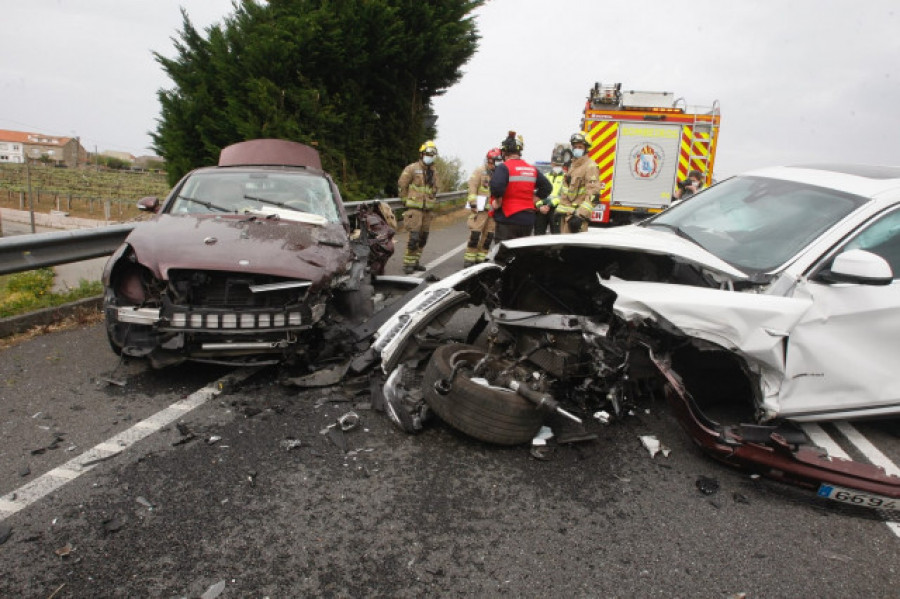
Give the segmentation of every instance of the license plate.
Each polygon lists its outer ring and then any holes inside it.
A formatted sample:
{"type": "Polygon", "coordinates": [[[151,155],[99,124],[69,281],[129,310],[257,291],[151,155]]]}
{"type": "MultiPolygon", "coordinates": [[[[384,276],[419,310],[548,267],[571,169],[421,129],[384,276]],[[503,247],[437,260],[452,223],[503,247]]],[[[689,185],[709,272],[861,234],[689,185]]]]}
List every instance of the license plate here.
{"type": "Polygon", "coordinates": [[[821,484],[818,490],[818,496],[841,502],[874,509],[900,509],[900,500],[890,498],[873,494],[865,493],[855,490],[831,485],[821,484]]]}

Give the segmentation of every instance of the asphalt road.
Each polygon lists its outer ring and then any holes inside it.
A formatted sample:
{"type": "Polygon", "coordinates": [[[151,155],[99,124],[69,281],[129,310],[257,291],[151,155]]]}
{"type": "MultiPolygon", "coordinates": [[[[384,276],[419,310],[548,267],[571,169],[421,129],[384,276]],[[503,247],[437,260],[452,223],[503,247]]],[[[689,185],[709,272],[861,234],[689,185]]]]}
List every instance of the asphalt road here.
{"type": "MultiPolygon", "coordinates": [[[[608,427],[593,422],[598,441],[558,446],[546,461],[533,458],[527,447],[499,448],[476,442],[437,422],[415,437],[401,433],[369,405],[369,381],[364,378],[326,389],[304,390],[279,384],[277,369],[261,370],[237,385],[230,369],[194,365],[153,372],[139,362],[120,363],[108,348],[102,325],[35,338],[0,352],[0,510],[28,503],[0,522],[0,538],[10,531],[0,548],[0,597],[237,597],[420,597],[424,596],[533,597],[897,597],[900,589],[900,539],[880,515],[823,501],[804,491],[729,469],[702,456],[662,403],[608,427]],[[326,428],[351,409],[360,416],[360,426],[339,436],[326,428]],[[653,433],[673,451],[652,459],[637,439],[653,433]],[[718,491],[708,495],[697,490],[700,477],[716,480],[718,491]]],[[[893,463],[900,463],[900,421],[856,425],[893,463]]],[[[465,240],[458,221],[432,237],[422,262],[431,263],[465,240]]],[[[439,276],[461,268],[461,254],[433,267],[439,276]]],[[[403,239],[388,270],[395,271],[403,239]]]]}

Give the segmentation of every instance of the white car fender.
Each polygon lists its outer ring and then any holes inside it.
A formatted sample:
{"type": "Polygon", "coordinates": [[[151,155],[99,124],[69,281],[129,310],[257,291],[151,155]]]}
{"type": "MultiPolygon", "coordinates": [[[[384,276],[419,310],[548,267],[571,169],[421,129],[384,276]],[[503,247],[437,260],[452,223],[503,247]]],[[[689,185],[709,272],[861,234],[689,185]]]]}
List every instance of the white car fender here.
{"type": "Polygon", "coordinates": [[[618,295],[613,308],[617,315],[627,321],[650,320],[664,325],[668,323],[686,336],[704,340],[741,355],[761,377],[763,404],[761,408],[769,418],[778,413],[778,397],[785,370],[784,340],[812,305],[812,300],[746,293],[663,283],[623,281],[613,279],[602,283],[618,295]]]}

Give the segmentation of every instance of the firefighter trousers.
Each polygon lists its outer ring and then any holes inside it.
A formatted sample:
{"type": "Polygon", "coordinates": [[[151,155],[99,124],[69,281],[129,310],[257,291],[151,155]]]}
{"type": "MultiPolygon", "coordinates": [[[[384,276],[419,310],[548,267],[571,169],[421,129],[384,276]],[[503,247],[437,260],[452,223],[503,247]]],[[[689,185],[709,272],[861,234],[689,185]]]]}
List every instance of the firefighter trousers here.
{"type": "Polygon", "coordinates": [[[496,226],[494,220],[487,211],[472,212],[468,217],[467,224],[469,233],[466,250],[464,256],[464,266],[480,263],[486,260],[488,250],[494,238],[496,226]]]}

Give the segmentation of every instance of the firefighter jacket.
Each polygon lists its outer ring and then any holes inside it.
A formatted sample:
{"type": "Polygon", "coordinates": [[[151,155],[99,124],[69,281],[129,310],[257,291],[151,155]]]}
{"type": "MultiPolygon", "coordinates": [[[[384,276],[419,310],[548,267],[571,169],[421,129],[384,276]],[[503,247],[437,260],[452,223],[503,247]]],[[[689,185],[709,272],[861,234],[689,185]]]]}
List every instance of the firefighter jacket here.
{"type": "Polygon", "coordinates": [[[567,176],[567,188],[562,195],[558,210],[568,213],[579,212],[582,217],[589,217],[591,213],[594,199],[600,194],[599,167],[589,156],[585,155],[572,161],[567,176]]]}
{"type": "Polygon", "coordinates": [[[420,160],[407,166],[403,171],[398,181],[399,197],[404,203],[405,207],[426,210],[432,210],[435,206],[436,193],[439,187],[439,180],[437,172],[433,165],[427,166],[420,160]]]}
{"type": "Polygon", "coordinates": [[[547,197],[552,190],[552,185],[535,167],[517,157],[505,161],[496,167],[490,183],[491,196],[495,198],[501,198],[500,210],[503,216],[508,217],[523,211],[534,211],[534,194],[542,199],[547,197]]]}
{"type": "Polygon", "coordinates": [[[546,177],[552,186],[552,190],[549,196],[545,199],[535,199],[535,207],[537,208],[545,205],[549,205],[553,208],[557,207],[560,201],[560,198],[564,192],[565,188],[564,180],[566,176],[564,172],[555,173],[551,171],[546,177]]]}
{"type": "MultiPolygon", "coordinates": [[[[482,164],[474,170],[468,181],[468,192],[467,201],[470,209],[476,209],[478,196],[482,196],[486,199],[490,196],[490,182],[493,170],[489,170],[486,164],[482,164]]],[[[484,210],[488,208],[486,204],[481,208],[484,210]]]]}

